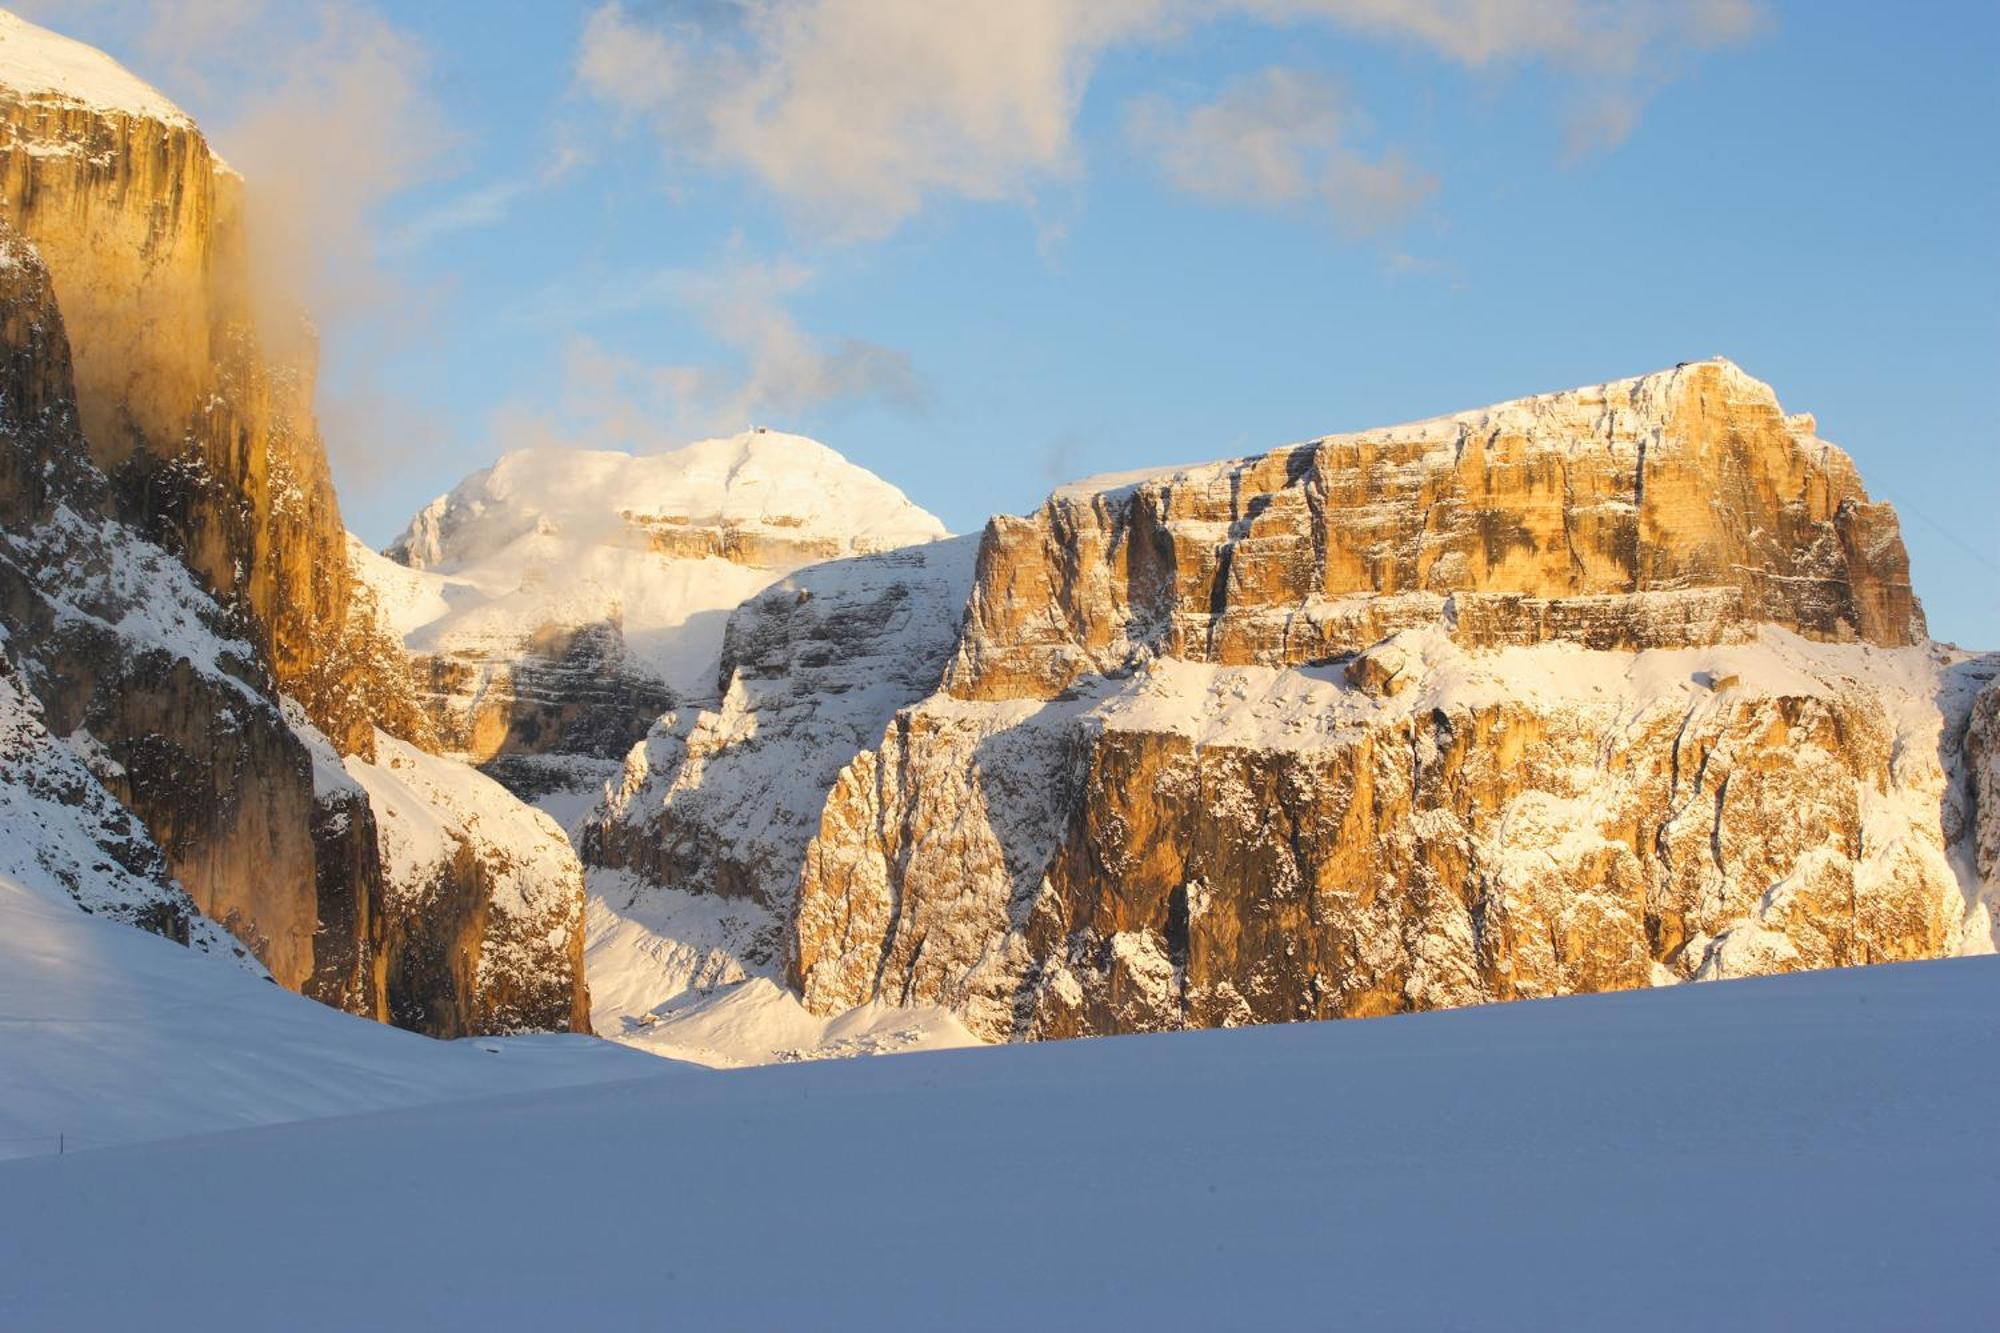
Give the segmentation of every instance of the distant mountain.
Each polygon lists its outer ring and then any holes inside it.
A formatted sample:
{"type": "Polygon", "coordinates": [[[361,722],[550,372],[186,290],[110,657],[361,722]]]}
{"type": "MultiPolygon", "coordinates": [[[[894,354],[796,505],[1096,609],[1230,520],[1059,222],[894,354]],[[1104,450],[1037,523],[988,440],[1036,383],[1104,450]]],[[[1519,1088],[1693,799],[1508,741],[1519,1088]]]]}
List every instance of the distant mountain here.
{"type": "Polygon", "coordinates": [[[776,432],[754,431],[646,457],[553,448],[510,453],[419,512],[383,560],[356,549],[353,563],[419,662],[437,732],[451,748],[531,793],[562,777],[561,756],[617,760],[667,710],[683,702],[716,700],[724,624],[733,607],[801,565],[941,539],[945,527],[892,486],[810,439],[776,432]]]}

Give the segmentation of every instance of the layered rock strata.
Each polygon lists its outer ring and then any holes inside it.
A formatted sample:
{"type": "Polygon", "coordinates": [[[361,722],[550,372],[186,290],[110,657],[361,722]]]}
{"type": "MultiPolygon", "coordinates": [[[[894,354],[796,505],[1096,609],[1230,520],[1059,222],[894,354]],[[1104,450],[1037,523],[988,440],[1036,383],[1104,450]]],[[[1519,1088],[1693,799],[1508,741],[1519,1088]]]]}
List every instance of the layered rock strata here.
{"type": "Polygon", "coordinates": [[[1723,360],[1399,427],[1327,438],[1245,460],[1061,489],[1032,517],[996,517],[986,534],[965,637],[947,685],[961,699],[1048,697],[1084,675],[1112,672],[1150,654],[1223,664],[1300,665],[1358,651],[1400,629],[1443,623],[1466,646],[1522,645],[1558,639],[1597,648],[1669,647],[1739,639],[1770,623],[1818,640],[1908,645],[1926,638],[1893,510],[1869,499],[1847,455],[1818,438],[1810,415],[1786,416],[1772,391],[1723,360]]]}
{"type": "Polygon", "coordinates": [[[995,519],[984,536],[964,631],[941,690],[898,716],[837,779],[805,858],[789,940],[789,975],[809,1006],[825,1014],[873,999],[950,1005],[983,1037],[1007,1039],[1362,1015],[1758,972],[1932,956],[1991,943],[1978,875],[1962,868],[1971,693],[1992,666],[1928,644],[1891,510],[1869,500],[1847,458],[1735,367],[1717,362],[1384,431],[1336,437],[1239,462],[1063,489],[1033,517],[995,519]]]}

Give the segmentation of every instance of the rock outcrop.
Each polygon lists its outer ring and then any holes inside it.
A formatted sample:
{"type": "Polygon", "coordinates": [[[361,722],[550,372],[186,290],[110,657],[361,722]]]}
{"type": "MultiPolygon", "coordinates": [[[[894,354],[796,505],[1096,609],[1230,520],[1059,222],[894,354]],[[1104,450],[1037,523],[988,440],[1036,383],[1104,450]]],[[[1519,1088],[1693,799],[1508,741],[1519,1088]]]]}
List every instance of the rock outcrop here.
{"type": "Polygon", "coordinates": [[[512,883],[508,852],[469,826],[475,815],[442,799],[433,814],[462,841],[461,891],[429,913],[397,912],[374,806],[344,770],[373,771],[379,725],[420,741],[430,739],[403,654],[350,583],[342,526],[312,414],[310,348],[272,356],[251,312],[238,180],[213,158],[192,122],[102,54],[0,13],[0,539],[0,617],[8,666],[36,721],[7,735],[1,784],[34,766],[44,734],[74,755],[162,863],[146,872],[166,906],[131,912],[133,921],[184,940],[209,938],[197,911],[227,927],[278,983],[345,1008],[439,1034],[578,1025],[586,1010],[579,967],[581,894],[576,862],[537,865],[560,909],[512,883]],[[392,966],[415,953],[462,960],[461,975],[392,966]],[[496,928],[512,961],[488,968],[496,928]],[[534,911],[506,909],[493,894],[535,899],[534,911]]]}
{"type": "Polygon", "coordinates": [[[1966,766],[1967,713],[1985,665],[1927,643],[1892,511],[1869,500],[1845,457],[1733,365],[1708,364],[1177,473],[1066,488],[1030,519],[996,518],[983,539],[964,632],[940,691],[901,713],[838,778],[804,862],[790,938],[790,979],[823,1014],[873,999],[950,1005],[983,1037],[1006,1039],[1361,1015],[1775,970],[1924,957],[1985,943],[1979,885],[1959,870],[1951,808],[1966,766]]]}
{"type": "Polygon", "coordinates": [[[497,783],[461,763],[429,754],[385,734],[378,736],[376,761],[346,760],[346,775],[365,792],[378,824],[384,885],[382,961],[388,1017],[398,1025],[428,1032],[509,1032],[555,1027],[588,1032],[589,1007],[583,972],[583,891],[581,867],[562,829],[548,816],[521,803],[497,783]]]}

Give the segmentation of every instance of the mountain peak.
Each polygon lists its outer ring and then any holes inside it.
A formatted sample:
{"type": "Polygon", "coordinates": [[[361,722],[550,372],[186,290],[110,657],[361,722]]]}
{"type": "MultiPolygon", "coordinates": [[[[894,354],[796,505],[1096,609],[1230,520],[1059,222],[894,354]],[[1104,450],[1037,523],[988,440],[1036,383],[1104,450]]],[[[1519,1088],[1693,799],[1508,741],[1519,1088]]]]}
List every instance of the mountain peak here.
{"type": "Polygon", "coordinates": [[[943,524],[892,485],[815,440],[781,432],[755,429],[647,456],[544,445],[508,453],[420,511],[390,550],[391,557],[415,568],[454,571],[484,559],[534,533],[593,544],[628,545],[641,530],[657,544],[675,531],[712,530],[854,553],[928,541],[949,535],[943,524]]]}

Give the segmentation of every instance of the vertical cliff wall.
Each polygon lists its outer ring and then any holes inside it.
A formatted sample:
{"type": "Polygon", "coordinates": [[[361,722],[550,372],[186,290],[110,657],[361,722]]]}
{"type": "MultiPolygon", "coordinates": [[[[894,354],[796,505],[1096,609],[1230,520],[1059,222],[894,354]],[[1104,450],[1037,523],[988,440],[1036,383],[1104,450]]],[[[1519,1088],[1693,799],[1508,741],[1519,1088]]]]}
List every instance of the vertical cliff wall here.
{"type": "Polygon", "coordinates": [[[1597,648],[1669,647],[1739,638],[1768,623],[1817,639],[1905,646],[1927,637],[1893,510],[1870,500],[1846,454],[1819,438],[1810,415],[1785,416],[1772,390],[1721,360],[1624,381],[1527,399],[1406,426],[1335,436],[1244,460],[1061,489],[1032,517],[996,517],[985,536],[967,632],[947,684],[961,698],[1045,697],[1078,678],[1154,654],[1226,664],[1295,665],[1357,651],[1402,628],[1447,623],[1460,643],[1488,646],[1562,640],[1597,648]]]}
{"type": "Polygon", "coordinates": [[[313,410],[312,339],[303,319],[274,339],[256,324],[245,235],[243,181],[214,155],[193,121],[94,51],[49,74],[32,62],[61,40],[8,16],[0,47],[0,215],[35,246],[49,266],[71,341],[78,411],[92,459],[114,483],[121,516],[176,553],[219,599],[246,614],[246,631],[268,659],[281,690],[302,700],[314,722],[348,753],[368,753],[376,717],[398,718],[395,683],[370,676],[367,645],[353,643],[344,532],[313,410]]]}
{"type": "Polygon", "coordinates": [[[136,816],[195,906],[236,935],[280,983],[350,1010],[440,1034],[581,1024],[581,893],[575,860],[542,866],[555,904],[512,883],[513,854],[468,811],[434,810],[462,848],[439,882],[450,890],[433,912],[394,912],[378,812],[345,766],[370,771],[382,727],[428,741],[404,656],[351,586],[342,525],[313,416],[310,353],[274,358],[251,317],[240,180],[214,159],[192,121],[101,54],[0,12],[0,500],[0,618],[8,655],[49,733],[81,755],[100,785],[136,816]],[[399,972],[390,963],[411,953],[463,966],[399,972]],[[512,972],[473,965],[504,939],[512,972]]]}

